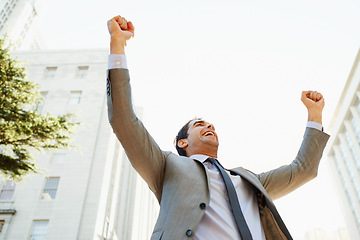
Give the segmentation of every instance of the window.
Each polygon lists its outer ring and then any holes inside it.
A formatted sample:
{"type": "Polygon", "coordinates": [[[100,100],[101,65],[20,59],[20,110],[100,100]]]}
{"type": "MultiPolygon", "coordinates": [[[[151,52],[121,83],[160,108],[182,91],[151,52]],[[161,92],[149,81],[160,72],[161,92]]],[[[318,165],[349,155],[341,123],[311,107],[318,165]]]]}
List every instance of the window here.
{"type": "Polygon", "coordinates": [[[32,229],[30,237],[30,240],[45,240],[46,235],[48,226],[48,220],[34,220],[33,223],[32,229]]]}
{"type": "Polygon", "coordinates": [[[60,178],[58,177],[48,177],[50,178],[46,178],[45,184],[42,196],[41,195],[41,199],[46,200],[55,199],[58,186],[60,178]]]}
{"type": "Polygon", "coordinates": [[[55,74],[57,69],[57,67],[47,67],[45,71],[44,78],[46,80],[51,80],[55,78],[55,74]]]}
{"type": "Polygon", "coordinates": [[[346,131],[345,134],[346,139],[350,150],[351,150],[352,156],[355,161],[357,168],[360,169],[360,158],[356,151],[356,150],[354,146],[353,142],[352,142],[348,131],[346,131]]]}
{"type": "Polygon", "coordinates": [[[88,71],[89,67],[87,66],[79,66],[77,70],[77,76],[75,76],[79,79],[83,79],[86,78],[88,71]]]}
{"type": "Polygon", "coordinates": [[[109,220],[107,216],[104,224],[103,233],[103,235],[104,239],[108,239],[109,227],[109,220]]]}
{"type": "MultiPolygon", "coordinates": [[[[360,100],[358,99],[357,99],[355,104],[358,112],[360,115],[360,100]]],[[[359,97],[358,96],[358,98],[359,98],[359,97]]]]}
{"type": "Polygon", "coordinates": [[[0,13],[0,31],[1,31],[8,19],[8,17],[12,12],[16,4],[17,0],[4,0],[7,2],[5,3],[4,1],[0,1],[2,6],[0,6],[1,9],[2,7],[2,11],[0,13]],[[6,4],[3,4],[4,3],[6,4]]]}
{"type": "Polygon", "coordinates": [[[32,24],[34,19],[37,14],[34,8],[33,7],[32,13],[31,11],[30,16],[28,16],[28,18],[23,27],[19,37],[17,41],[17,45],[20,46],[21,46],[21,45],[23,41],[26,37],[26,35],[32,24]]]}
{"type": "Polygon", "coordinates": [[[0,233],[1,233],[5,224],[5,220],[0,220],[0,233]]]}
{"type": "Polygon", "coordinates": [[[11,180],[7,180],[3,185],[0,194],[0,200],[12,200],[15,189],[16,184],[12,181],[11,180]]]}
{"type": "Polygon", "coordinates": [[[80,91],[71,91],[69,103],[73,105],[78,104],[80,103],[82,92],[80,91]]]}
{"type": "Polygon", "coordinates": [[[42,113],[44,105],[45,100],[47,96],[48,92],[42,92],[40,93],[43,99],[42,98],[42,102],[37,105],[38,112],[41,113],[42,113]]]}

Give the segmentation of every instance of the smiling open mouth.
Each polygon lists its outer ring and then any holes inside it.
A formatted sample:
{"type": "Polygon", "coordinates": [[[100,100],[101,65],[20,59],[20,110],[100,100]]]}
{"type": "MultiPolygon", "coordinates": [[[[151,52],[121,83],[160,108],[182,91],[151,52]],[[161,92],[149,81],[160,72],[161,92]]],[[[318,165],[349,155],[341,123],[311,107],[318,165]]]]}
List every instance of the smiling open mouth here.
{"type": "Polygon", "coordinates": [[[207,132],[203,135],[206,136],[214,136],[216,135],[212,132],[207,132]]]}

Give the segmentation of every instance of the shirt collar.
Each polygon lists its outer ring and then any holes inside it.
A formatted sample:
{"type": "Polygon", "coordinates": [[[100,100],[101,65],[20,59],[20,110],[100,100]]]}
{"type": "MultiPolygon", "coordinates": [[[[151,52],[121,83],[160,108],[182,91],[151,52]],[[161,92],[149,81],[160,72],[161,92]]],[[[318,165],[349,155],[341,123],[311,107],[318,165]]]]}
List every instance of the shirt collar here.
{"type": "Polygon", "coordinates": [[[195,159],[201,161],[201,162],[205,162],[209,157],[209,156],[201,154],[195,154],[189,157],[192,159],[195,159]]]}

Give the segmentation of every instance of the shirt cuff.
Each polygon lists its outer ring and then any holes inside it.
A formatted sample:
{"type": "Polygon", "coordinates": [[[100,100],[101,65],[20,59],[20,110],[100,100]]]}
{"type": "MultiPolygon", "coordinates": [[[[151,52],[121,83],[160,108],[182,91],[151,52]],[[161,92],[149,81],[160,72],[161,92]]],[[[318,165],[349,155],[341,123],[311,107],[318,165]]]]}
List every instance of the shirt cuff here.
{"type": "Polygon", "coordinates": [[[127,64],[126,55],[124,54],[109,54],[108,59],[108,69],[114,69],[118,68],[127,69],[127,64]]]}
{"type": "Polygon", "coordinates": [[[314,128],[320,131],[323,131],[323,128],[321,124],[317,122],[309,121],[307,123],[307,127],[314,128]]]}

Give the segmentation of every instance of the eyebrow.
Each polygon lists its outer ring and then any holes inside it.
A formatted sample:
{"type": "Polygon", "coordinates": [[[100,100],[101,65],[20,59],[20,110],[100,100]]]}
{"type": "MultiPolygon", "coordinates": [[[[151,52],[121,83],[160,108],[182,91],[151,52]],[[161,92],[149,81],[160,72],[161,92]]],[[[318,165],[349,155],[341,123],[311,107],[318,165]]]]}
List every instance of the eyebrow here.
{"type": "Polygon", "coordinates": [[[198,123],[205,123],[205,121],[203,120],[198,120],[194,122],[192,126],[193,126],[198,123]]]}

